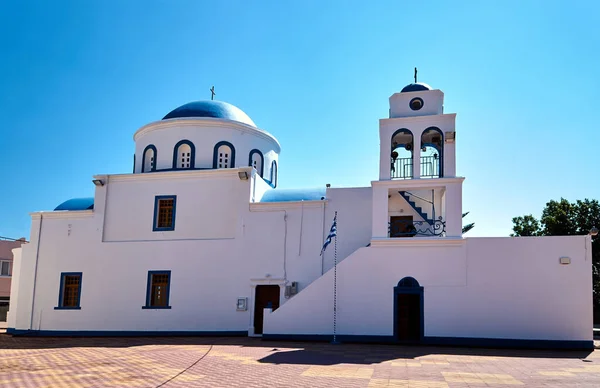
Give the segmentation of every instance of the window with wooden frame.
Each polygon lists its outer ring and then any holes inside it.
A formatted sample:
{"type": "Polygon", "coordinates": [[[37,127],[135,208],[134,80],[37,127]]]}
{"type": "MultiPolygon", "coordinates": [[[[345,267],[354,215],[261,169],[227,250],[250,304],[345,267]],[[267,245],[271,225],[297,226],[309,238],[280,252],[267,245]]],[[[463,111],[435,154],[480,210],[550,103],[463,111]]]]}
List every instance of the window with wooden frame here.
{"type": "Polygon", "coordinates": [[[155,202],[153,231],[173,231],[175,228],[176,200],[176,196],[172,195],[173,196],[155,196],[155,202]]]}
{"type": "Polygon", "coordinates": [[[0,260],[0,276],[4,276],[7,277],[11,276],[11,263],[10,261],[0,260]]]}
{"type": "Polygon", "coordinates": [[[81,288],[82,280],[82,272],[61,272],[60,285],[58,306],[54,309],[80,309],[81,288]]]}
{"type": "Polygon", "coordinates": [[[170,279],[171,271],[148,271],[148,277],[146,303],[142,308],[151,309],[159,309],[161,308],[170,309],[169,303],[170,283],[170,279]]]}

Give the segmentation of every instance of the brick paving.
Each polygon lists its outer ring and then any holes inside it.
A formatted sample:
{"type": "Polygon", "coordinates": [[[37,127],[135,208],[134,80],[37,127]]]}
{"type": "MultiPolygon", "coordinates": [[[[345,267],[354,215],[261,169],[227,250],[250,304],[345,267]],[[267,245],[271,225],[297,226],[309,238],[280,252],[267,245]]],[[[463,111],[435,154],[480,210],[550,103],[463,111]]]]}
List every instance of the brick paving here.
{"type": "Polygon", "coordinates": [[[254,338],[210,338],[188,337],[128,338],[83,338],[15,337],[0,333],[0,387],[169,387],[361,387],[365,388],[396,387],[416,388],[493,387],[523,386],[532,387],[600,387],[600,351],[544,351],[350,344],[333,345],[325,343],[285,342],[262,341],[254,338]]]}

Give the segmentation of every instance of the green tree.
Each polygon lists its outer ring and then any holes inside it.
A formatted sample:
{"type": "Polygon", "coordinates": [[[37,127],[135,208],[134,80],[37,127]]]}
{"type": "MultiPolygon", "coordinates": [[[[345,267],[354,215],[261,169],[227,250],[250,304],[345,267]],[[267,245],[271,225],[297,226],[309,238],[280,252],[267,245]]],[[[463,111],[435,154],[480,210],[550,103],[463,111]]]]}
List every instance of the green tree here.
{"type": "MultiPolygon", "coordinates": [[[[572,203],[562,197],[559,201],[552,200],[548,202],[543,210],[539,222],[532,214],[512,218],[513,224],[513,232],[510,236],[548,236],[571,235],[585,235],[589,233],[593,226],[600,227],[600,203],[596,200],[585,199],[576,201],[572,203]]],[[[593,277],[594,299],[594,308],[597,314],[600,314],[600,236],[592,237],[592,257],[593,277]]]]}
{"type": "Polygon", "coordinates": [[[513,223],[513,232],[510,236],[538,236],[542,235],[541,227],[539,222],[534,216],[530,214],[530,215],[515,217],[512,219],[513,223]]]}

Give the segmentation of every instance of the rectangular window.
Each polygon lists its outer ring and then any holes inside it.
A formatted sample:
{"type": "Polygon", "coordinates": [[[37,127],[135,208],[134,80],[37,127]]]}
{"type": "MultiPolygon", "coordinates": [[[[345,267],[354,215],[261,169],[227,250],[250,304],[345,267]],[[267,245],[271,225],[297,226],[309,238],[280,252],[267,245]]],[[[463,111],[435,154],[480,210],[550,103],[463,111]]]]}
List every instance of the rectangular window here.
{"type": "Polygon", "coordinates": [[[142,307],[148,309],[161,308],[170,309],[169,303],[170,281],[170,277],[171,271],[148,271],[148,281],[147,288],[146,305],[142,307]]]}
{"type": "Polygon", "coordinates": [[[82,276],[81,272],[76,273],[72,272],[66,273],[61,273],[58,307],[54,309],[80,309],[81,286],[82,276]]]}
{"type": "Polygon", "coordinates": [[[0,276],[11,276],[10,268],[11,266],[9,261],[0,261],[0,276]]]}
{"type": "Polygon", "coordinates": [[[176,196],[172,195],[173,196],[156,196],[155,199],[154,220],[153,231],[173,231],[175,227],[176,196]]]}

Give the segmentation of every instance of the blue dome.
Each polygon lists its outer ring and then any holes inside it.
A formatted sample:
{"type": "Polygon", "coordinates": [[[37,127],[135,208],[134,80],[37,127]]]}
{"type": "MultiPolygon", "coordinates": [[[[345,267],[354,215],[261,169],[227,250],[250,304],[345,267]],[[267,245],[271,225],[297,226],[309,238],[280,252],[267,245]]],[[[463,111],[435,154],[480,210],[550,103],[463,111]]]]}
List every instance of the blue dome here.
{"type": "Polygon", "coordinates": [[[432,88],[428,85],[424,83],[413,83],[404,87],[401,91],[401,93],[406,92],[412,92],[423,91],[432,90],[432,88]]]}
{"type": "Polygon", "coordinates": [[[164,117],[163,120],[177,118],[201,118],[205,117],[225,119],[235,121],[255,127],[256,126],[249,116],[240,109],[228,103],[219,101],[214,101],[196,101],[185,104],[173,110],[164,117]]]}

